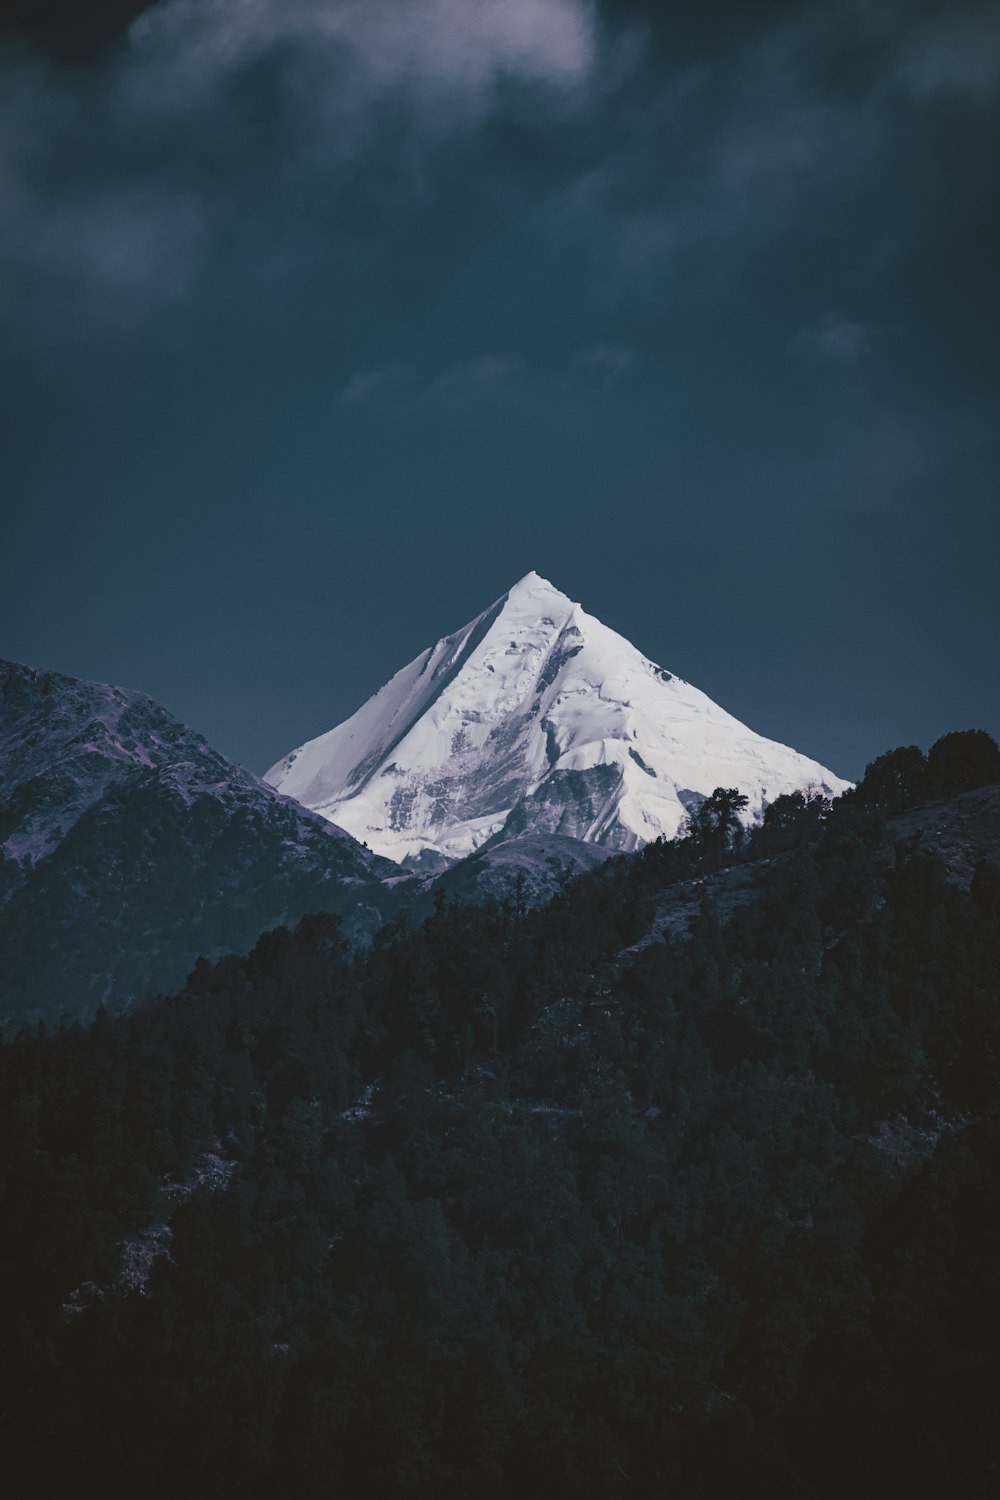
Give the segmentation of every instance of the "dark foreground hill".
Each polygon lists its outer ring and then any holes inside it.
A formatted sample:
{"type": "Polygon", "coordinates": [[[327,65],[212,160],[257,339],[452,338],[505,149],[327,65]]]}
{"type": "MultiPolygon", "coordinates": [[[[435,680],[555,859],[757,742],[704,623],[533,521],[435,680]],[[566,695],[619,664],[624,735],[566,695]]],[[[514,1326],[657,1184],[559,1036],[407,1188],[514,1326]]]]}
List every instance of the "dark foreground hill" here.
{"type": "Polygon", "coordinates": [[[337,911],[352,936],[368,936],[380,922],[381,874],[398,873],[345,834],[229,761],[144,694],[0,662],[0,1022],[67,1014],[89,1019],[101,1003],[126,1004],[177,988],[198,956],[247,950],[264,930],[312,911],[337,911]]]}
{"type": "Polygon", "coordinates": [[[336,918],[320,916],[264,937],[249,956],[199,966],[181,994],[123,1017],[17,1039],[1,1049],[4,1467],[14,1492],[61,1496],[420,1497],[804,1497],[987,1496],[996,1492],[1000,1229],[1000,872],[993,838],[1000,788],[973,789],[975,819],[960,774],[931,781],[876,768],[834,808],[787,798],[739,843],[722,796],[685,841],[603,864],[537,911],[443,903],[423,926],[383,930],[366,957],[348,953],[336,918]],[[671,900],[694,879],[701,894],[680,925],[660,921],[671,900]]]}

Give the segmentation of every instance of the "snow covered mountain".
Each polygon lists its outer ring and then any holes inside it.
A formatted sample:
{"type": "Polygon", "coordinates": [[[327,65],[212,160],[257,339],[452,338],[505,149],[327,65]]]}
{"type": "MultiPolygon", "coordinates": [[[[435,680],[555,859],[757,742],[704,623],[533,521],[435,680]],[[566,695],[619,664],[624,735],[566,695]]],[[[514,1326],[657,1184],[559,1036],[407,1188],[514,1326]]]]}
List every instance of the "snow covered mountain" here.
{"type": "Polygon", "coordinates": [[[99,1003],[136,1000],[181,986],[196,958],[248,950],[263,931],[317,910],[339,913],[350,936],[369,936],[382,921],[383,877],[399,873],[338,829],[227,759],[145,694],[0,661],[0,1021],[91,1015],[99,1003]]]}
{"type": "Polygon", "coordinates": [[[658,666],[533,571],[475,620],[419,655],[347,721],[287,755],[266,773],[265,780],[399,863],[462,859],[487,842],[555,832],[623,851],[678,833],[687,813],[719,786],[738,787],[749,797],[748,818],[784,792],[812,789],[833,797],[850,785],[811,759],[749,730],[694,687],[658,666]]]}

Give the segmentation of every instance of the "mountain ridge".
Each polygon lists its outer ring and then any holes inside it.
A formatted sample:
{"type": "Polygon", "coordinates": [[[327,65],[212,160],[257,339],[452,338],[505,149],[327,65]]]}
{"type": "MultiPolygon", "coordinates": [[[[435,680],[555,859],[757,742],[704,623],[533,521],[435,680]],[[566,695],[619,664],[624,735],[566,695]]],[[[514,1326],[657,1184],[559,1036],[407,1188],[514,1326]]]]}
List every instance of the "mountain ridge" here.
{"type": "Polygon", "coordinates": [[[180,984],[197,958],[248,948],[265,929],[322,909],[339,914],[350,936],[369,937],[381,920],[382,876],[397,872],[334,825],[316,816],[213,748],[144,693],[0,661],[0,945],[6,957],[0,982],[0,1021],[91,1013],[101,1003],[128,1003],[180,984]]]}

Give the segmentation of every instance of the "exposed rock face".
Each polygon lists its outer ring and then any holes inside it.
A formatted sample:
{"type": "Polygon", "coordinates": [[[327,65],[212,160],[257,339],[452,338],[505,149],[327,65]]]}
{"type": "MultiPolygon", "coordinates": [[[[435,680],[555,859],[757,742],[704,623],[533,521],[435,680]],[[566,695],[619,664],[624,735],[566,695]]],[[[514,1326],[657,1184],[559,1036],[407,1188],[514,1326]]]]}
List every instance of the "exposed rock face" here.
{"type": "Polygon", "coordinates": [[[352,935],[364,935],[378,926],[382,874],[398,873],[341,831],[230,762],[145,695],[0,662],[0,1021],[91,1015],[100,1002],[129,1003],[180,986],[197,957],[247,950],[264,930],[317,910],[339,912],[352,935]]]}
{"type": "Polygon", "coordinates": [[[532,834],[517,838],[498,837],[432,879],[406,882],[402,888],[402,895],[408,909],[417,917],[432,910],[434,895],[440,891],[450,898],[472,903],[490,899],[511,901],[520,909],[542,905],[556,895],[568,881],[605,862],[615,851],[605,846],[555,834],[532,834]]]}
{"type": "Polygon", "coordinates": [[[752,732],[691,686],[655,664],[533,572],[481,615],[416,658],[347,721],[289,754],[266,774],[269,782],[396,861],[427,863],[428,854],[456,860],[497,839],[556,834],[617,850],[632,850],[660,836],[675,837],[687,813],[719,786],[736,786],[749,797],[748,820],[780,794],[803,789],[834,796],[849,785],[813,760],[752,732]]]}
{"type": "Polygon", "coordinates": [[[970,791],[951,799],[930,803],[897,816],[889,825],[889,835],[904,852],[926,852],[943,860],[950,881],[968,889],[978,864],[983,860],[1000,865],[1000,783],[970,791]]]}

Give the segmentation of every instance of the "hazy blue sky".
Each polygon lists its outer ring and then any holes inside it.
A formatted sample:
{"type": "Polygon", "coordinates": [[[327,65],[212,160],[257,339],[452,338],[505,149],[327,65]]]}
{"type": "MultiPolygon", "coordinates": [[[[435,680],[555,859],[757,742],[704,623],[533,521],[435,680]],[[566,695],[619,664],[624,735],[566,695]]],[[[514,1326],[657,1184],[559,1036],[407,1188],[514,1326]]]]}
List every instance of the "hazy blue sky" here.
{"type": "Polygon", "coordinates": [[[298,742],[337,723],[419,650],[481,610],[531,567],[751,725],[853,776],[881,749],[978,724],[998,734],[998,351],[1000,347],[1000,12],[994,4],[829,0],[816,4],[591,4],[586,0],[169,0],[78,5],[26,1],[0,38],[0,361],[4,512],[0,655],[142,689],[258,772],[298,742]]]}

